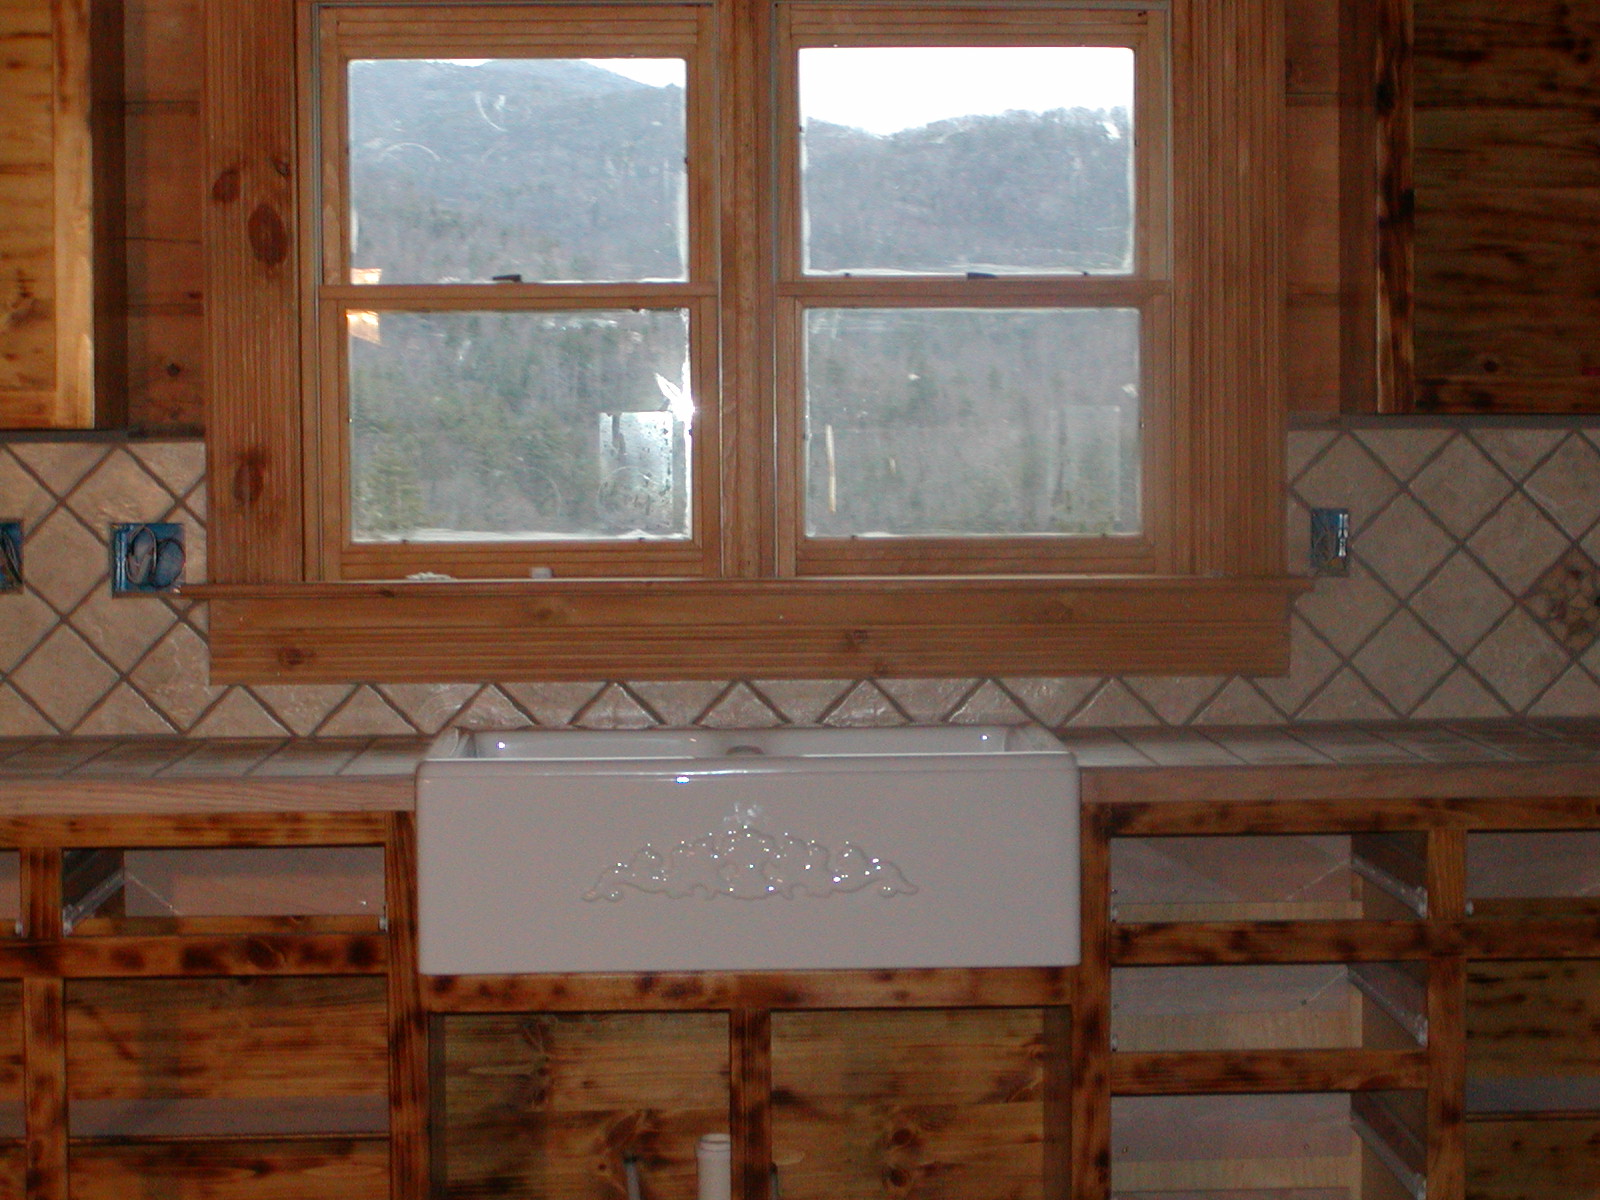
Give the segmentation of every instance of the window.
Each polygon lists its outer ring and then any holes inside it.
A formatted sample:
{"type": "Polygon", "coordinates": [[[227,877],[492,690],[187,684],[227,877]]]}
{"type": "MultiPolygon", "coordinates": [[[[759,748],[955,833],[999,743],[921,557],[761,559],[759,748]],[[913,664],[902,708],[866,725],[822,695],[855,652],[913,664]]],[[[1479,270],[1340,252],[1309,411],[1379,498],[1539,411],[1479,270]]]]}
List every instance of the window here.
{"type": "Polygon", "coordinates": [[[211,17],[215,316],[214,661],[219,678],[673,675],[1268,669],[1283,662],[1289,582],[1278,577],[1275,159],[1281,119],[1274,0],[1240,4],[962,3],[801,0],[566,4],[298,3],[292,30],[280,6],[256,0],[211,17]],[[432,652],[403,631],[443,621],[465,642],[432,652]],[[291,79],[251,52],[288,39],[301,48],[291,79]],[[278,179],[248,165],[286,133],[297,153],[268,159],[278,179]],[[253,109],[274,82],[299,100],[253,109]],[[1237,140],[1238,166],[1216,159],[1237,140]]]}

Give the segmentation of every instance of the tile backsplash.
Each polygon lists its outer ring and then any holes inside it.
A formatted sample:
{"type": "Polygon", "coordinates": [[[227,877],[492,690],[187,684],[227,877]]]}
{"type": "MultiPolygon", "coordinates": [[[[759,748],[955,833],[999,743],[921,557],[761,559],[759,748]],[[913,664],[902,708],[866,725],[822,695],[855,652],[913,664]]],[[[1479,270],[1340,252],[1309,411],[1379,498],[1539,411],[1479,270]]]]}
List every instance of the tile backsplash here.
{"type": "Polygon", "coordinates": [[[1310,507],[1347,508],[1352,518],[1349,575],[1320,578],[1294,608],[1291,670],[1283,677],[1122,677],[684,682],[608,681],[214,687],[208,684],[204,604],[155,596],[111,598],[107,544],[112,523],[166,521],[185,525],[188,581],[206,578],[204,452],[200,443],[0,442],[0,520],[19,519],[26,529],[26,587],[0,596],[0,736],[170,734],[216,737],[429,734],[447,725],[633,727],[656,725],[758,726],[789,722],[849,725],[1036,720],[1050,727],[1248,725],[1348,720],[1600,716],[1600,429],[1409,427],[1299,430],[1288,437],[1290,570],[1307,569],[1310,507]]]}

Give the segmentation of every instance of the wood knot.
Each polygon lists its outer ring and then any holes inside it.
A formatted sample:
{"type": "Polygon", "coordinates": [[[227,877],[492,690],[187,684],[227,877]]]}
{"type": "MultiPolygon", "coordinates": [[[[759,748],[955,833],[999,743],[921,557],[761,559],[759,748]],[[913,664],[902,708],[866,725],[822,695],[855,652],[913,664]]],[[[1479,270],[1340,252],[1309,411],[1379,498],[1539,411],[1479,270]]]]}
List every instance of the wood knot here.
{"type": "Polygon", "coordinates": [[[212,185],[211,194],[213,201],[220,204],[230,203],[238,199],[241,192],[241,171],[236,165],[225,169],[220,173],[212,185]]]}
{"type": "Polygon", "coordinates": [[[289,234],[283,219],[273,207],[263,201],[254,210],[247,221],[247,232],[252,251],[257,260],[269,267],[275,267],[283,263],[289,254],[289,234]]]}
{"type": "Polygon", "coordinates": [[[279,649],[276,656],[278,663],[283,667],[291,670],[311,662],[315,657],[314,653],[295,646],[284,646],[279,649]]]}
{"type": "Polygon", "coordinates": [[[266,466],[265,455],[258,449],[252,449],[241,455],[234,471],[232,482],[232,493],[235,503],[242,508],[250,508],[259,501],[265,488],[266,466]]]}

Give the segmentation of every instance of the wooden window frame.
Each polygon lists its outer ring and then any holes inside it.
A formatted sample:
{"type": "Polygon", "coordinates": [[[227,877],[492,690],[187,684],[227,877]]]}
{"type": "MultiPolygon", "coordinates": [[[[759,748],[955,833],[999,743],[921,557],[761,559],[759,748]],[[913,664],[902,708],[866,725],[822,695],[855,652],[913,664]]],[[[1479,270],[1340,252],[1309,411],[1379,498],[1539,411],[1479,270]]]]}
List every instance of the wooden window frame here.
{"type": "MultiPolygon", "coordinates": [[[[301,421],[307,389],[322,386],[315,352],[331,321],[305,335],[306,284],[316,260],[302,204],[310,120],[295,105],[303,69],[315,0],[240,0],[207,7],[207,345],[213,381],[210,443],[212,583],[188,591],[211,601],[213,679],[231,681],[798,677],[884,675],[1275,672],[1287,668],[1287,605],[1304,584],[1284,574],[1282,532],[1282,308],[1283,0],[1166,0],[1170,45],[1171,115],[1170,272],[1148,252],[1132,276],[1086,281],[1104,294],[1137,295],[1147,333],[1170,321],[1170,352],[1154,357],[1170,380],[1167,429],[1147,449],[1171,491],[1145,501],[1150,534],[1135,553],[1089,551],[1052,568],[1006,538],[935,573],[893,556],[829,555],[797,546],[791,512],[769,501],[785,464],[783,403],[773,404],[773,345],[793,333],[797,296],[730,306],[720,325],[721,508],[744,516],[700,532],[716,573],[678,578],[645,559],[603,577],[435,582],[342,579],[319,457],[337,434],[320,411],[301,421]]],[[[782,0],[715,0],[715,52],[720,73],[719,286],[736,297],[770,294],[783,237],[776,228],[769,133],[752,107],[728,102],[769,80],[782,0]]],[[[1061,290],[1039,279],[983,281],[988,294],[1058,305],[1061,290]]],[[[940,3],[936,9],[1001,20],[1002,4],[940,3]]],[[[806,9],[868,13],[888,6],[846,1],[806,9]]],[[[339,284],[321,281],[327,301],[347,302],[339,284]]],[[[948,299],[973,293],[942,280],[948,299]]],[[[526,305],[548,303],[531,284],[526,305]]]]}

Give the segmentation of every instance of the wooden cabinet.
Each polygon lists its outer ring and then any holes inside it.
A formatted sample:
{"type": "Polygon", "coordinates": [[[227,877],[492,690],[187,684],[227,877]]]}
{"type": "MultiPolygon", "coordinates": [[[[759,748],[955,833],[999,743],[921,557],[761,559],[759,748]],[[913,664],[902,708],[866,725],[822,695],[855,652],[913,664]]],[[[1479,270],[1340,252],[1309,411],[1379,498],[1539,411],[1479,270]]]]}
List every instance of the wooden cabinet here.
{"type": "Polygon", "coordinates": [[[20,935],[0,943],[0,1195],[26,1195],[44,1200],[157,1194],[191,1200],[274,1200],[278,1197],[372,1200],[419,1194],[415,1165],[422,1161],[420,1120],[407,1120],[421,1087],[410,917],[409,816],[277,813],[269,816],[10,818],[0,828],[21,868],[10,877],[21,913],[20,935]]]}
{"type": "Polygon", "coordinates": [[[0,6],[0,220],[0,428],[65,429],[121,424],[126,410],[126,324],[123,216],[122,0],[27,0],[0,6]]]}
{"type": "Polygon", "coordinates": [[[1346,0],[1350,37],[1347,160],[1346,260],[1351,266],[1352,332],[1368,352],[1346,360],[1357,389],[1345,407],[1364,407],[1360,394],[1375,375],[1379,411],[1434,413],[1579,413],[1600,411],[1599,301],[1600,253],[1592,231],[1600,220],[1600,158],[1595,155],[1593,47],[1600,34],[1600,2],[1502,4],[1495,0],[1346,0]]]}

